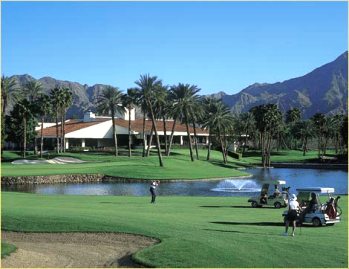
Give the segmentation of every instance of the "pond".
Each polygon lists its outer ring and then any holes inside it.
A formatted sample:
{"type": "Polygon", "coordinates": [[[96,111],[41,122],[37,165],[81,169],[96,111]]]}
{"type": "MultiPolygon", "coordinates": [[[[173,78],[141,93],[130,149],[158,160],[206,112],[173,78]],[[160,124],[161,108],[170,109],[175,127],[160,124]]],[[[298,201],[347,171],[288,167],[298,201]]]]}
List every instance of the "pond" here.
{"type": "MultiPolygon", "coordinates": [[[[263,180],[278,179],[286,180],[286,186],[291,186],[290,192],[296,193],[296,188],[305,187],[331,187],[335,188],[336,194],[348,194],[348,171],[338,170],[309,169],[281,168],[272,168],[268,169],[254,168],[245,170],[247,173],[252,174],[252,178],[240,178],[219,180],[205,181],[165,182],[161,183],[157,190],[159,195],[205,196],[250,196],[260,191],[263,180]]],[[[72,183],[19,185],[11,186],[2,186],[2,191],[11,191],[26,192],[51,195],[55,194],[74,195],[115,195],[144,196],[149,195],[149,183],[127,183],[108,182],[104,183],[72,183]]]]}

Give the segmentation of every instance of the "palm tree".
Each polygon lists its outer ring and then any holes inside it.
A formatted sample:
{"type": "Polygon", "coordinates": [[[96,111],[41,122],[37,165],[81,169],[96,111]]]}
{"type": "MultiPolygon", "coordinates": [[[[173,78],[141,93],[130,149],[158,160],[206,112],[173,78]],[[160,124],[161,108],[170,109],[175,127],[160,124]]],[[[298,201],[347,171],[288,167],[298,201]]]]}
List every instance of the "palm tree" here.
{"type": "Polygon", "coordinates": [[[194,161],[193,154],[192,141],[189,129],[190,114],[195,108],[198,101],[198,96],[196,95],[200,90],[196,85],[192,85],[179,83],[176,87],[173,88],[173,91],[175,91],[175,95],[178,99],[175,100],[174,106],[176,107],[175,110],[180,114],[182,119],[186,126],[187,134],[188,138],[191,161],[194,161]]]}
{"type": "Polygon", "coordinates": [[[204,108],[203,99],[201,98],[196,98],[195,97],[193,106],[191,107],[190,116],[194,132],[194,143],[195,147],[196,155],[197,160],[199,160],[198,146],[197,128],[197,124],[199,124],[203,122],[204,118],[204,108]]]}
{"type": "Polygon", "coordinates": [[[311,120],[308,120],[304,121],[298,121],[295,125],[295,129],[297,129],[297,138],[299,138],[302,140],[302,144],[303,156],[305,156],[307,151],[308,140],[314,136],[314,127],[311,120]]]}
{"type": "Polygon", "coordinates": [[[32,103],[25,99],[22,99],[17,103],[19,110],[18,112],[22,119],[23,129],[23,150],[22,155],[24,159],[26,156],[27,135],[27,124],[31,117],[33,117],[32,110],[32,103]]]}
{"type": "Polygon", "coordinates": [[[148,74],[146,75],[141,75],[139,80],[135,82],[139,87],[145,102],[145,104],[150,113],[151,118],[156,138],[156,142],[157,146],[159,161],[160,166],[162,167],[164,166],[161,153],[160,143],[158,134],[156,124],[155,114],[153,110],[153,106],[155,101],[155,92],[157,88],[161,85],[161,80],[158,80],[156,76],[152,76],[152,77],[148,74]]]}
{"type": "Polygon", "coordinates": [[[3,76],[1,78],[1,112],[2,110],[1,119],[2,123],[1,134],[1,153],[3,150],[4,140],[6,135],[4,126],[6,109],[9,102],[13,100],[15,100],[15,101],[19,99],[19,93],[15,79],[3,76]]]}
{"type": "Polygon", "coordinates": [[[61,116],[61,126],[62,126],[61,131],[62,143],[61,141],[62,152],[65,152],[65,121],[66,115],[68,108],[72,105],[73,97],[71,90],[68,88],[64,88],[62,89],[61,90],[61,100],[60,104],[61,116]]]}
{"type": "Polygon", "coordinates": [[[5,115],[6,109],[9,102],[13,100],[15,101],[19,99],[19,93],[15,79],[13,78],[5,77],[4,74],[1,78],[1,97],[2,111],[2,115],[5,115]]]}
{"type": "Polygon", "coordinates": [[[326,119],[324,114],[320,113],[315,113],[311,118],[312,121],[314,125],[314,129],[317,137],[318,139],[318,156],[320,159],[321,154],[324,150],[324,135],[326,127],[326,119]]]}
{"type": "Polygon", "coordinates": [[[270,158],[271,150],[271,145],[272,139],[275,134],[279,128],[282,120],[282,116],[281,112],[278,107],[274,104],[268,104],[266,105],[262,105],[254,107],[250,110],[254,116],[256,123],[256,127],[260,134],[260,143],[261,147],[262,163],[263,167],[269,167],[271,162],[270,158]]]}
{"type": "Polygon", "coordinates": [[[22,90],[23,94],[28,100],[29,102],[33,102],[37,100],[42,92],[43,88],[40,82],[32,80],[25,84],[25,86],[22,90]]]}
{"type": "MultiPolygon", "coordinates": [[[[214,133],[216,134],[219,140],[221,147],[222,154],[224,163],[227,163],[227,144],[226,139],[228,134],[229,134],[233,127],[234,120],[229,108],[220,101],[209,99],[205,99],[206,108],[209,109],[205,118],[203,126],[210,129],[210,137],[214,133]]],[[[208,156],[209,159],[209,153],[208,156]]]]}
{"type": "Polygon", "coordinates": [[[168,101],[169,106],[168,108],[169,116],[173,118],[172,130],[170,135],[169,144],[167,152],[167,156],[171,155],[170,154],[175,128],[177,121],[178,120],[182,120],[182,116],[181,109],[178,103],[181,97],[180,96],[180,92],[177,88],[177,86],[172,86],[170,89],[168,97],[169,101],[169,103],[168,101]]]}
{"type": "Polygon", "coordinates": [[[112,123],[113,133],[115,152],[115,156],[118,156],[118,150],[117,137],[115,125],[115,116],[117,112],[122,113],[126,112],[125,111],[124,107],[122,105],[122,94],[117,87],[107,86],[99,97],[97,103],[97,108],[100,113],[105,113],[111,115],[112,119],[112,123]]]}
{"type": "Polygon", "coordinates": [[[127,90],[127,94],[123,95],[122,99],[123,103],[123,106],[127,108],[128,110],[128,117],[129,115],[128,122],[129,120],[128,127],[128,131],[129,139],[128,137],[129,148],[129,152],[128,154],[130,158],[132,154],[131,151],[132,144],[131,125],[131,111],[134,107],[137,102],[137,89],[135,88],[130,88],[128,89],[127,90]]]}
{"type": "Polygon", "coordinates": [[[241,128],[241,135],[245,136],[244,137],[244,145],[242,148],[242,154],[244,154],[247,143],[249,137],[251,137],[254,132],[255,126],[255,121],[252,113],[251,112],[247,112],[245,113],[241,113],[236,119],[240,128],[241,128]]]}
{"type": "Polygon", "coordinates": [[[56,152],[59,153],[60,151],[60,143],[59,130],[58,121],[60,110],[60,105],[62,102],[62,93],[61,89],[57,86],[50,91],[50,96],[51,102],[55,117],[56,121],[56,152]]]}
{"type": "MultiPolygon", "coordinates": [[[[291,149],[293,144],[292,142],[294,141],[292,141],[294,137],[297,132],[297,130],[295,127],[296,123],[300,121],[301,117],[301,113],[300,109],[296,108],[292,108],[294,109],[291,109],[286,112],[285,121],[286,125],[289,127],[291,138],[291,147],[290,147],[291,149]]],[[[297,141],[295,138],[294,143],[294,149],[297,149],[297,141]]]]}
{"type": "Polygon", "coordinates": [[[41,129],[40,138],[41,136],[40,143],[40,158],[44,157],[43,156],[43,128],[45,116],[46,116],[51,113],[52,105],[50,101],[50,97],[47,95],[41,95],[38,99],[37,103],[39,108],[38,113],[41,118],[41,129]]]}
{"type": "Polygon", "coordinates": [[[167,130],[166,121],[169,116],[169,97],[168,86],[160,85],[156,91],[155,110],[157,112],[155,112],[158,116],[158,118],[161,118],[163,122],[163,129],[164,137],[165,149],[165,153],[166,155],[168,151],[167,130]]]}
{"type": "MultiPolygon", "coordinates": [[[[22,94],[28,101],[32,103],[36,102],[38,98],[42,92],[43,88],[40,82],[32,80],[28,82],[27,82],[22,90],[22,94]]],[[[34,138],[34,154],[37,154],[37,140],[38,139],[34,138]]],[[[35,126],[33,126],[33,131],[35,130],[35,126]]]]}
{"type": "Polygon", "coordinates": [[[210,156],[211,150],[212,140],[214,125],[213,126],[214,120],[214,116],[217,110],[218,103],[220,102],[219,100],[211,97],[205,97],[203,101],[204,111],[205,112],[203,120],[203,127],[208,129],[209,134],[208,139],[208,145],[207,160],[210,160],[210,156]]]}

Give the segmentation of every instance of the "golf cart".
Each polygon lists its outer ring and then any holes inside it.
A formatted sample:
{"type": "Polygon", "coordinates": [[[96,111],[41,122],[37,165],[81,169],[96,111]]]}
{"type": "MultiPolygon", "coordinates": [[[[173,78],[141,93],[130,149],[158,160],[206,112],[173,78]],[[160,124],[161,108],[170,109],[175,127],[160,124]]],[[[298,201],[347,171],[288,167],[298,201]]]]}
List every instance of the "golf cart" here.
{"type": "Polygon", "coordinates": [[[264,181],[261,190],[260,195],[252,197],[247,201],[250,202],[252,207],[273,206],[276,208],[286,207],[288,204],[288,189],[283,187],[281,186],[287,184],[286,183],[286,181],[280,180],[271,180],[267,181],[264,181]],[[281,191],[279,189],[280,185],[282,188],[281,191]]]}
{"type": "MultiPolygon", "coordinates": [[[[295,189],[298,191],[297,200],[302,210],[305,210],[311,199],[312,192],[316,196],[317,204],[313,208],[309,208],[307,212],[305,213],[303,222],[301,223],[312,224],[315,228],[323,225],[333,225],[340,222],[340,216],[342,213],[341,209],[338,205],[339,196],[335,198],[331,196],[335,192],[334,188],[314,187],[309,187],[307,188],[303,188],[295,189]],[[320,194],[327,194],[328,199],[326,203],[321,203],[320,194]]],[[[285,222],[288,211],[285,211],[282,215],[285,222]]],[[[299,218],[296,222],[300,222],[299,218]]]]}

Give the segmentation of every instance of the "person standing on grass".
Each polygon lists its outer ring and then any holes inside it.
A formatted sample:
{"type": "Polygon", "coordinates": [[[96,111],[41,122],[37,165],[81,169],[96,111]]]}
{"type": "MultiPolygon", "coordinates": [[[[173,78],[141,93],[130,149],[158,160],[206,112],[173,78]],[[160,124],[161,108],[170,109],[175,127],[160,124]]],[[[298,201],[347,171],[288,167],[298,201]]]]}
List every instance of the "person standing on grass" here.
{"type": "Polygon", "coordinates": [[[288,235],[288,228],[291,221],[292,224],[292,236],[294,236],[296,225],[297,214],[297,210],[299,210],[299,204],[297,201],[297,196],[294,194],[292,194],[289,203],[289,208],[288,213],[286,217],[285,227],[285,231],[283,235],[286,236],[288,235]]]}
{"type": "Polygon", "coordinates": [[[151,181],[150,189],[151,197],[152,195],[151,202],[151,203],[155,203],[156,195],[156,187],[159,185],[160,181],[151,181]]]}

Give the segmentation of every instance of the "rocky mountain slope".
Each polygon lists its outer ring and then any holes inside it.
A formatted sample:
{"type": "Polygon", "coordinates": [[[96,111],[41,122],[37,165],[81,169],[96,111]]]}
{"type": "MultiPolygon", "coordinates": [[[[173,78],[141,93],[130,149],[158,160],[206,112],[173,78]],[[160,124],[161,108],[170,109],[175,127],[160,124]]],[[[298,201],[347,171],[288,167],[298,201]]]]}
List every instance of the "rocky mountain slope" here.
{"type": "MultiPolygon", "coordinates": [[[[266,83],[262,84],[258,83],[253,84],[236,94],[231,95],[221,92],[210,95],[216,98],[222,99],[231,109],[232,113],[238,113],[245,112],[257,105],[269,103],[274,103],[278,105],[283,112],[296,107],[301,109],[304,118],[308,118],[318,112],[328,114],[347,113],[348,91],[348,54],[345,52],[332,62],[324,65],[301,77],[295,78],[281,82],[270,84],[266,83]]],[[[95,111],[96,101],[99,94],[107,85],[97,84],[92,86],[84,85],[76,82],[57,80],[50,77],[44,77],[37,80],[42,84],[45,93],[49,93],[51,89],[57,86],[70,88],[73,93],[73,105],[68,111],[68,117],[81,118],[85,110],[90,110],[95,111]]],[[[14,77],[21,88],[29,81],[36,79],[28,75],[15,75],[14,77]]],[[[12,107],[10,103],[9,110],[12,107]]]]}

